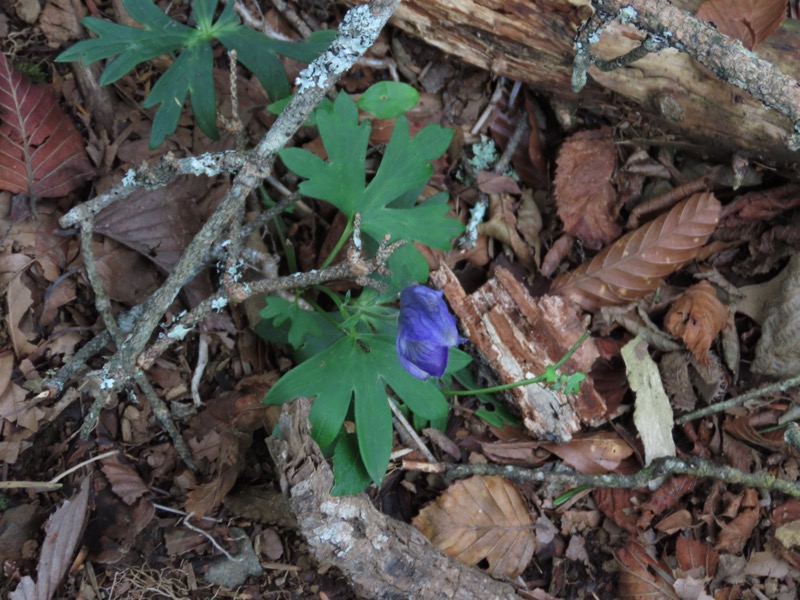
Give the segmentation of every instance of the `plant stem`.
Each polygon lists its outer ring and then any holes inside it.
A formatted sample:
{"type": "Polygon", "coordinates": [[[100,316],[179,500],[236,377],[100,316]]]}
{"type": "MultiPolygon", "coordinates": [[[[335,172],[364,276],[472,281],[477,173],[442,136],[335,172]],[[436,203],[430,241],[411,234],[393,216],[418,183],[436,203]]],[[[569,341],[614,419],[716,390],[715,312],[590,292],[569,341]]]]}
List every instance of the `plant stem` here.
{"type": "Polygon", "coordinates": [[[324,269],[328,267],[336,257],[343,246],[353,231],[353,220],[350,218],[341,236],[337,242],[336,245],[319,268],[324,269]]]}
{"type": "MultiPolygon", "coordinates": [[[[446,389],[441,391],[444,395],[453,396],[460,396],[475,395],[481,393],[493,393],[524,386],[543,381],[547,378],[548,374],[544,373],[535,377],[516,382],[487,388],[467,390],[454,390],[446,389]]],[[[589,332],[585,331],[582,335],[560,360],[553,366],[553,370],[556,370],[569,360],[572,356],[589,336],[589,332]]]]}

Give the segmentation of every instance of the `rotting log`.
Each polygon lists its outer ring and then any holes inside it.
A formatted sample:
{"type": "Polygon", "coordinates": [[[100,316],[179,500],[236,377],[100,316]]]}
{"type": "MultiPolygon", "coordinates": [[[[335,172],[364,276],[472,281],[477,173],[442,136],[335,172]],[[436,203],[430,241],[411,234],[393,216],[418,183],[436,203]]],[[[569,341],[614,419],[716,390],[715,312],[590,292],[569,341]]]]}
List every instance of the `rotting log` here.
{"type": "MultiPolygon", "coordinates": [[[[737,151],[757,161],[798,170],[798,154],[787,149],[786,141],[794,128],[789,119],[765,107],[746,93],[720,80],[686,55],[672,48],[648,55],[625,68],[606,73],[590,67],[590,83],[578,94],[572,93],[571,80],[574,55],[573,41],[579,26],[591,13],[587,0],[403,0],[390,22],[407,33],[468,63],[530,85],[537,92],[573,107],[581,107],[629,119],[639,128],[641,117],[651,128],[651,136],[660,129],[675,135],[677,139],[697,143],[706,153],[717,155],[737,151]]],[[[800,80],[800,22],[786,20],[780,29],[754,51],[789,77],[800,80]]],[[[593,50],[601,58],[610,59],[625,53],[638,44],[644,36],[635,27],[616,22],[604,30],[593,50]]],[[[673,4],[694,13],[701,0],[674,0],[673,4]]],[[[357,0],[337,0],[351,6],[357,0]]]]}
{"type": "Polygon", "coordinates": [[[309,433],[308,415],[311,403],[308,399],[300,398],[284,406],[280,418],[280,434],[266,441],[280,477],[282,491],[287,495],[300,532],[304,536],[315,559],[323,566],[334,566],[341,570],[361,597],[424,600],[487,598],[502,600],[519,598],[512,587],[496,580],[440,552],[418,531],[408,524],[392,519],[375,509],[366,494],[342,497],[329,496],[334,479],[331,470],[309,433]]]}

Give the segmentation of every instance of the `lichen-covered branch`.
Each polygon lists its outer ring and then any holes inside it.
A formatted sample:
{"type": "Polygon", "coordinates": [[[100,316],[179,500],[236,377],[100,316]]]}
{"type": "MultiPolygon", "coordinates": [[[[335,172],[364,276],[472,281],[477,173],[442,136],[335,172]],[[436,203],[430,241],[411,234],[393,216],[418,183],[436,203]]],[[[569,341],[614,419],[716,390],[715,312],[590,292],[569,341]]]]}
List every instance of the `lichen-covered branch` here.
{"type": "Polygon", "coordinates": [[[740,41],[729,38],[707,23],[676,7],[666,0],[593,0],[595,13],[583,26],[576,41],[576,55],[573,67],[573,90],[578,91],[586,84],[588,67],[599,60],[591,54],[591,46],[598,41],[600,31],[612,20],[630,23],[649,35],[630,57],[626,56],[616,61],[602,61],[604,69],[624,66],[648,53],[666,47],[674,48],[685,53],[709,69],[721,79],[747,92],[770,108],[788,117],[794,125],[795,132],[786,143],[792,151],[800,148],[800,86],[797,81],[783,74],[770,63],[745,48],[740,41]]]}
{"type": "MultiPolygon", "coordinates": [[[[72,210],[59,221],[64,228],[90,222],[95,214],[113,202],[143,187],[161,187],[181,173],[210,174],[239,169],[230,189],[215,211],[190,243],[159,289],[151,295],[134,317],[129,335],[118,344],[117,351],[102,370],[101,396],[107,398],[141,374],[136,362],[145,349],[161,319],[181,290],[205,264],[209,253],[223,232],[228,230],[244,204],[247,197],[270,173],[278,151],[283,148],[334,84],[375,41],[399,0],[374,0],[368,4],[354,8],[345,15],[332,46],[301,73],[297,81],[299,88],[272,127],[254,150],[244,155],[232,152],[200,158],[176,159],[168,155],[156,167],[144,167],[128,173],[121,183],[105,194],[72,210]]],[[[94,420],[90,418],[81,430],[84,436],[94,427],[94,420]]]]}
{"type": "Polygon", "coordinates": [[[697,457],[666,457],[656,459],[648,466],[631,475],[614,473],[600,474],[582,474],[565,467],[554,469],[550,467],[534,469],[510,465],[481,464],[423,463],[412,461],[404,461],[403,468],[410,470],[445,474],[450,480],[477,475],[496,475],[520,482],[533,482],[570,488],[581,486],[596,488],[649,489],[656,490],[668,477],[679,475],[708,478],[752,488],[779,492],[800,499],[800,482],[777,478],[765,470],[747,473],[735,468],[697,457]]]}

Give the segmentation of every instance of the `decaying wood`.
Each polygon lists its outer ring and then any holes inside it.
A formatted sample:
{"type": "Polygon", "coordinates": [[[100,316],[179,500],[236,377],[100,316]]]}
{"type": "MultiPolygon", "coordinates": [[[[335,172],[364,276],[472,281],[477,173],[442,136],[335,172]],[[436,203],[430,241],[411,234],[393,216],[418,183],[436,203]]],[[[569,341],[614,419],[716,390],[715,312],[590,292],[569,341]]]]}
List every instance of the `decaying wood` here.
{"type": "MultiPolygon", "coordinates": [[[[648,55],[625,68],[606,73],[590,67],[590,84],[578,94],[572,93],[571,82],[575,52],[573,43],[578,27],[591,13],[588,0],[403,0],[390,22],[410,34],[468,63],[531,85],[538,92],[569,104],[617,114],[630,120],[639,131],[646,135],[648,122],[677,135],[679,139],[692,140],[711,152],[736,150],[771,164],[796,165],[797,155],[787,149],[786,140],[793,132],[793,125],[786,117],[764,107],[758,100],[718,79],[686,55],[671,49],[648,55]]],[[[756,48],[755,52],[790,77],[800,79],[800,61],[796,60],[800,46],[800,22],[787,20],[779,31],[756,48]]],[[[631,25],[615,23],[603,31],[593,51],[603,58],[610,59],[625,54],[645,37],[631,25]]],[[[674,0],[673,4],[694,13],[701,0],[674,0]]],[[[358,0],[338,0],[347,5],[358,0]]]]}
{"type": "Polygon", "coordinates": [[[313,555],[323,566],[335,566],[343,572],[358,594],[366,598],[380,598],[426,600],[487,598],[498,599],[518,598],[513,588],[451,558],[434,548],[422,534],[411,526],[388,517],[375,509],[367,496],[331,497],[329,492],[333,483],[332,472],[309,433],[308,415],[311,403],[308,399],[299,399],[284,406],[280,419],[280,437],[268,439],[268,446],[281,478],[282,489],[288,496],[301,533],[306,539],[313,555]]]}
{"type": "MultiPolygon", "coordinates": [[[[471,295],[467,295],[454,275],[445,264],[431,274],[432,284],[443,290],[466,335],[486,360],[503,384],[516,382],[539,375],[560,360],[584,332],[578,309],[560,297],[546,296],[534,300],[509,271],[499,268],[488,282],[471,295]]],[[[588,376],[579,394],[568,395],[537,383],[509,390],[508,394],[522,416],[527,430],[538,439],[566,441],[586,423],[592,423],[603,418],[606,412],[606,404],[594,388],[588,376]]],[[[577,371],[588,373],[599,354],[592,338],[586,341],[563,367],[564,372],[577,371]]]]}

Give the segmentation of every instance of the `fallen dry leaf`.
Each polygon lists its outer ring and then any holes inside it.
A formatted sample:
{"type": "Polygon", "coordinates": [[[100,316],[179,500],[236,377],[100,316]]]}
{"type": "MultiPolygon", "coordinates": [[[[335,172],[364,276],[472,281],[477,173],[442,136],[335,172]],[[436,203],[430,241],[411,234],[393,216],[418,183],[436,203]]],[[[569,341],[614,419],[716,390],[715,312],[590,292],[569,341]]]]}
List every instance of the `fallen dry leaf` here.
{"type": "Polygon", "coordinates": [[[562,146],[557,157],[557,167],[554,181],[558,215],[564,223],[564,231],[582,240],[586,247],[598,250],[618,237],[622,231],[617,219],[621,206],[617,200],[617,193],[610,181],[614,172],[616,161],[616,152],[611,128],[605,127],[598,130],[578,132],[567,139],[562,146]]]}
{"type": "Polygon", "coordinates": [[[489,573],[494,577],[515,577],[522,573],[532,558],[535,548],[533,525],[530,512],[516,487],[505,479],[495,476],[476,476],[457,482],[447,489],[437,500],[424,507],[413,523],[437,548],[469,565],[474,565],[486,558],[489,564],[489,573]]]}
{"type": "Polygon", "coordinates": [[[79,491],[74,498],[67,500],[52,514],[45,527],[46,532],[39,557],[36,582],[29,576],[24,577],[15,591],[9,596],[10,600],[50,600],[55,594],[73,558],[73,554],[81,540],[88,515],[88,502],[91,477],[85,477],[79,491]]]}
{"type": "Polygon", "coordinates": [[[760,511],[758,503],[758,491],[751,489],[746,489],[741,498],[740,511],[729,523],[720,522],[721,530],[717,539],[715,550],[737,554],[742,552],[747,542],[751,540],[752,534],[760,518],[760,511]]]}
{"type": "Polygon", "coordinates": [[[597,432],[591,434],[577,435],[570,441],[563,443],[541,443],[540,447],[544,448],[561,458],[565,464],[584,474],[595,474],[616,472],[622,462],[634,454],[634,450],[616,432],[597,432]]]}
{"type": "Polygon", "coordinates": [[[16,70],[5,55],[0,54],[0,141],[4,149],[0,156],[0,188],[16,193],[23,193],[33,197],[62,197],[95,174],[84,148],[84,141],[71,120],[61,108],[51,87],[45,84],[33,84],[16,70]]]}
{"type": "Polygon", "coordinates": [[[722,33],[739,40],[750,50],[763,41],[779,28],[787,12],[787,0],[707,0],[698,9],[696,13],[697,18],[713,23],[716,29],[722,33]]]}
{"type": "Polygon", "coordinates": [[[616,556],[620,570],[618,581],[619,587],[619,598],[627,600],[651,600],[655,598],[663,599],[678,600],[678,596],[674,591],[671,584],[662,575],[669,572],[669,568],[665,565],[661,564],[647,552],[646,548],[631,539],[627,544],[616,552],[616,556]]]}
{"type": "Polygon", "coordinates": [[[131,505],[135,503],[137,499],[150,491],[149,489],[135,469],[130,465],[123,462],[119,455],[114,455],[103,460],[101,469],[111,484],[112,491],[120,497],[126,504],[131,505]]]}
{"type": "Polygon", "coordinates": [[[665,317],[664,327],[673,336],[680,337],[699,362],[704,365],[708,365],[708,352],[713,341],[727,324],[729,309],[718,300],[715,289],[708,281],[703,280],[687,289],[674,303],[665,317]]]}
{"type": "Polygon", "coordinates": [[[662,278],[676,271],[695,257],[715,229],[721,212],[721,205],[711,192],[695,195],[680,203],[661,216],[624,236],[603,250],[590,261],[555,279],[551,292],[568,297],[589,312],[596,312],[600,307],[625,304],[655,291],[662,282],[662,278]]]}
{"type": "Polygon", "coordinates": [[[693,571],[697,569],[702,569],[701,575],[711,577],[715,575],[719,559],[719,554],[708,542],[682,535],[676,539],[676,548],[675,555],[679,565],[683,571],[693,571]]]}
{"type": "Polygon", "coordinates": [[[657,365],[649,355],[647,342],[638,335],[623,347],[621,352],[626,366],[626,372],[631,388],[636,393],[634,422],[643,444],[646,464],[649,465],[655,458],[675,456],[676,450],[672,435],[673,415],[669,400],[663,387],[657,365]]]}
{"type": "Polygon", "coordinates": [[[513,199],[510,195],[503,193],[490,194],[489,219],[478,226],[479,234],[491,237],[510,247],[521,264],[530,267],[533,262],[533,255],[531,249],[520,236],[517,230],[517,218],[512,210],[513,199]]]}

